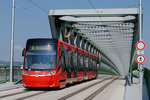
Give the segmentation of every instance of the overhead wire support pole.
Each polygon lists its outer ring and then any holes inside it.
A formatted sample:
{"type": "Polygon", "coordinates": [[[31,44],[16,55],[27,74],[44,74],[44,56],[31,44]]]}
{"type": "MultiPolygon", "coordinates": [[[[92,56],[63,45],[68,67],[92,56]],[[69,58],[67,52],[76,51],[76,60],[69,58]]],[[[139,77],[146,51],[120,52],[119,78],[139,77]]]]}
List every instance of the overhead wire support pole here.
{"type": "Polygon", "coordinates": [[[140,2],[139,5],[139,40],[142,41],[142,0],[138,1],[140,2]]]}
{"type": "MultiPolygon", "coordinates": [[[[139,0],[139,41],[142,41],[142,0],[139,0]]],[[[143,71],[142,73],[143,67],[143,65],[142,64],[138,64],[139,66],[139,82],[142,83],[143,75],[143,71]]]]}
{"type": "Polygon", "coordinates": [[[12,34],[11,32],[11,41],[10,54],[10,82],[13,82],[13,62],[14,58],[13,60],[14,56],[14,28],[15,14],[15,0],[12,0],[12,17],[11,30],[12,34]]]}

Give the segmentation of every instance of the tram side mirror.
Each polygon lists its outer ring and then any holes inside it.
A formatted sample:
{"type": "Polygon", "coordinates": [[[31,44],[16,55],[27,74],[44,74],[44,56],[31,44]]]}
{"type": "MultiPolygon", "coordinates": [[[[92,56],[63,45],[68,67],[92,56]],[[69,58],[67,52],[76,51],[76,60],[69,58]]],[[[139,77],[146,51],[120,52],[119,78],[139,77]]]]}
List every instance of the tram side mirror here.
{"type": "Polygon", "coordinates": [[[24,56],[25,48],[22,50],[22,56],[24,56]]]}

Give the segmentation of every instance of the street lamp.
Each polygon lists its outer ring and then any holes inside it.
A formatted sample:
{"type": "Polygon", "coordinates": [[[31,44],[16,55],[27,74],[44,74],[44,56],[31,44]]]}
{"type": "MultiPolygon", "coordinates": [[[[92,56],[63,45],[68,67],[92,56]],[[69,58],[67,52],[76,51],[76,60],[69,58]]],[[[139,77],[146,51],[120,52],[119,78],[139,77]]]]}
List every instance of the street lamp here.
{"type": "Polygon", "coordinates": [[[11,30],[11,41],[10,54],[10,82],[13,82],[13,63],[14,59],[13,61],[14,55],[14,28],[15,14],[15,0],[12,0],[12,17],[11,30]]]}
{"type": "MultiPolygon", "coordinates": [[[[14,28],[15,24],[15,10],[16,6],[15,5],[15,0],[12,0],[12,17],[11,30],[11,39],[10,43],[11,41],[10,54],[10,82],[13,82],[13,69],[14,55],[14,32],[15,26],[14,28]]],[[[29,10],[29,8],[22,7],[18,7],[20,8],[29,10]]]]}
{"type": "Polygon", "coordinates": [[[142,0],[139,0],[139,40],[142,41],[142,0]]]}

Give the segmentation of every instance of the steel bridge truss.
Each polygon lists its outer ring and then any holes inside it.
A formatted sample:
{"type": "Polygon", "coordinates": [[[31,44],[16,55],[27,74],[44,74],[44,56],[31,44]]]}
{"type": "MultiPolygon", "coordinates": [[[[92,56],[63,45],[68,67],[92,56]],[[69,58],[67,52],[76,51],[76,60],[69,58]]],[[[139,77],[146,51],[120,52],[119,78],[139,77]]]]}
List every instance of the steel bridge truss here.
{"type": "Polygon", "coordinates": [[[81,9],[71,10],[50,10],[49,13],[49,19],[53,38],[59,39],[83,49],[96,55],[99,57],[99,61],[97,65],[102,69],[104,69],[112,72],[116,74],[120,74],[124,75],[128,74],[129,66],[134,64],[134,69],[137,69],[137,67],[134,59],[136,55],[135,43],[137,42],[139,38],[138,23],[138,18],[139,10],[136,8],[125,8],[123,9],[89,9],[85,10],[81,9]]]}

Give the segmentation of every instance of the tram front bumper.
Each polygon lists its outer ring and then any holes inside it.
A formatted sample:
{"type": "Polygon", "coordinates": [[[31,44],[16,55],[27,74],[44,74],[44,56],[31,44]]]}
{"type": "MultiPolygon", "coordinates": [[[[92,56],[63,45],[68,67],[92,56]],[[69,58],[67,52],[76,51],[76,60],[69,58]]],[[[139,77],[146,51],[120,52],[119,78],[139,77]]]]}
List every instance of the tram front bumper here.
{"type": "Polygon", "coordinates": [[[30,76],[22,75],[22,80],[24,88],[25,87],[49,87],[51,79],[51,76],[40,76],[38,77],[34,76],[30,76]]]}

